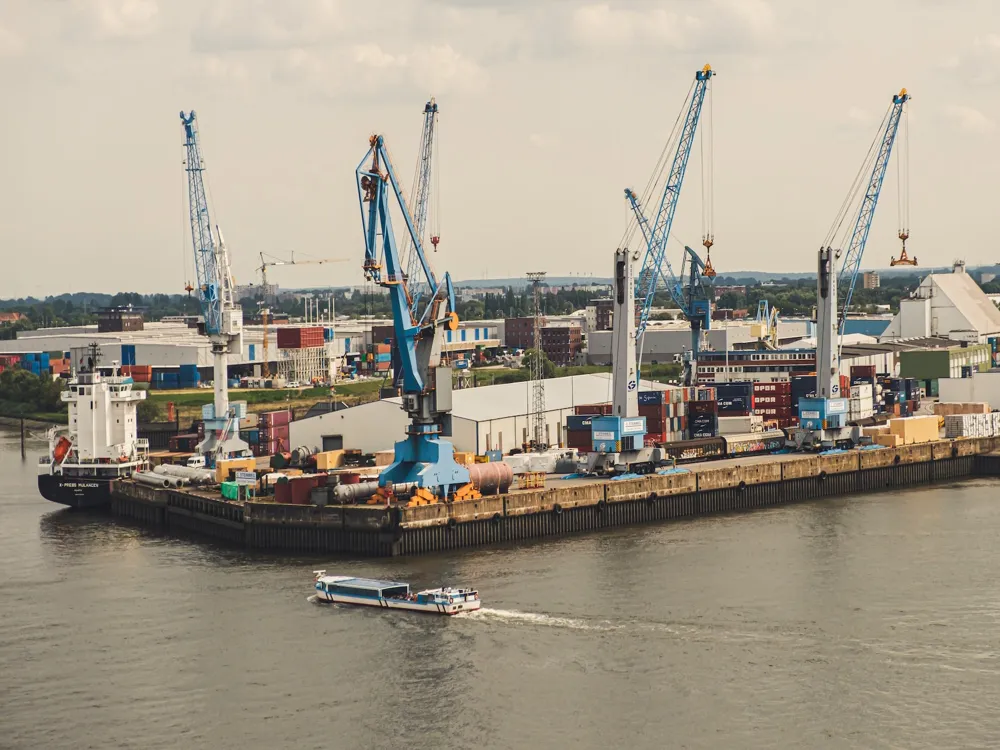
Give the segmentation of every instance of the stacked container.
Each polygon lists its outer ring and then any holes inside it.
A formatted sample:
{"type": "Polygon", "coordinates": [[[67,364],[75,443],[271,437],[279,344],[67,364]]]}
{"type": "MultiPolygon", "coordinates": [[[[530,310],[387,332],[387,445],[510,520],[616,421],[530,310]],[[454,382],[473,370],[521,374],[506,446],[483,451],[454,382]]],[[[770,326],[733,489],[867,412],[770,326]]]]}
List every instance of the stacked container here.
{"type": "Polygon", "coordinates": [[[736,416],[749,416],[754,408],[754,384],[750,382],[735,382],[733,383],[720,383],[716,385],[718,408],[719,417],[736,416]]]}
{"type": "Polygon", "coordinates": [[[718,402],[714,401],[694,401],[687,403],[688,415],[688,437],[693,440],[716,437],[718,433],[718,423],[719,419],[718,402]]]}
{"type": "Polygon", "coordinates": [[[258,455],[271,455],[289,451],[289,425],[292,417],[288,409],[265,412],[260,415],[259,432],[258,455]]]}
{"type": "Polygon", "coordinates": [[[566,417],[566,444],[568,448],[575,448],[579,451],[584,452],[590,451],[591,447],[592,415],[570,415],[566,417]]]}
{"type": "Polygon", "coordinates": [[[754,401],[753,413],[761,416],[764,422],[775,422],[779,428],[786,428],[794,425],[797,418],[792,406],[792,397],[791,382],[757,382],[753,383],[754,401]]]}
{"type": "Polygon", "coordinates": [[[179,372],[170,370],[159,370],[152,373],[152,386],[157,389],[178,389],[180,386],[179,372]]]}
{"type": "Polygon", "coordinates": [[[850,386],[849,416],[849,421],[854,421],[871,418],[874,414],[873,387],[871,383],[861,383],[850,386]]]}
{"type": "Polygon", "coordinates": [[[196,388],[200,383],[200,374],[197,365],[183,364],[179,368],[179,384],[181,388],[196,388]]]}

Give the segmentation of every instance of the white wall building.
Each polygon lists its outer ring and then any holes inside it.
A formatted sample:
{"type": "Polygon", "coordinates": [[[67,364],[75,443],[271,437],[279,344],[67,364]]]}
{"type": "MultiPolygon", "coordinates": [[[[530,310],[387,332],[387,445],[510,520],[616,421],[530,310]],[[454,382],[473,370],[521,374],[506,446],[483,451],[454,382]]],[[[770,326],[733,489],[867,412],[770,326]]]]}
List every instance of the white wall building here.
{"type": "MultiPolygon", "coordinates": [[[[453,392],[452,441],[457,450],[481,453],[489,449],[509,450],[522,444],[527,434],[531,395],[531,381],[458,390],[453,392]]],[[[409,421],[399,398],[391,398],[297,421],[290,426],[290,439],[292,447],[305,446],[317,449],[347,448],[371,452],[391,449],[396,441],[403,439],[409,421]]],[[[573,414],[575,406],[610,401],[612,387],[610,374],[600,373],[545,380],[546,425],[549,444],[563,442],[562,428],[568,415],[573,414]]],[[[642,381],[642,389],[663,390],[668,387],[659,383],[642,381]]]]}
{"type": "Polygon", "coordinates": [[[901,300],[900,311],[892,320],[879,340],[883,341],[940,336],[956,341],[983,343],[990,337],[1000,335],[1000,312],[971,276],[967,274],[963,262],[956,262],[952,273],[930,274],[924,278],[911,297],[901,300]]]}

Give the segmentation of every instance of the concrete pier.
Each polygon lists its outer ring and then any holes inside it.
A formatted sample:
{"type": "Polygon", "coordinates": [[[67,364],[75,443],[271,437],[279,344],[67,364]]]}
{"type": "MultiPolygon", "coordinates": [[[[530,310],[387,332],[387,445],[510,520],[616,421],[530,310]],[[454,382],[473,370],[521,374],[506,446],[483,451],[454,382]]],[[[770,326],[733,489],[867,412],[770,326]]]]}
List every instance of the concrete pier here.
{"type": "Polygon", "coordinates": [[[155,488],[124,481],[114,484],[112,513],[158,529],[185,531],[256,550],[373,556],[402,556],[509,542],[718,513],[748,511],[782,504],[984,476],[1000,476],[1000,437],[941,441],[898,448],[868,449],[822,455],[795,454],[751,457],[695,464],[673,473],[623,480],[553,480],[546,489],[517,491],[478,500],[407,508],[360,505],[322,507],[258,502],[237,503],[200,490],[155,488]]]}

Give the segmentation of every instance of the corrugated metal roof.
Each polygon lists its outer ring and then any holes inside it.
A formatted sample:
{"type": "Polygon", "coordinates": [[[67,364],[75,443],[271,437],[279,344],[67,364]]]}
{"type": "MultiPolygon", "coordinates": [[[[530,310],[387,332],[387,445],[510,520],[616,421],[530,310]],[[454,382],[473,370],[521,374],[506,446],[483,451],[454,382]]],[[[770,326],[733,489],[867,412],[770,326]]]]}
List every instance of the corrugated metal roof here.
{"type": "MultiPolygon", "coordinates": [[[[515,383],[479,387],[453,391],[452,417],[480,422],[525,415],[530,411],[531,395],[531,381],[524,381],[515,383]]],[[[612,396],[611,373],[597,373],[548,379],[544,380],[546,412],[572,408],[577,405],[608,402],[612,396]]],[[[667,385],[650,381],[641,381],[641,389],[646,390],[667,390],[667,385]]],[[[400,405],[401,400],[397,397],[388,400],[400,405]]]]}
{"type": "Polygon", "coordinates": [[[969,323],[969,328],[983,334],[1000,333],[1000,312],[970,275],[963,271],[943,274],[932,274],[927,278],[948,297],[948,299],[969,323]]]}

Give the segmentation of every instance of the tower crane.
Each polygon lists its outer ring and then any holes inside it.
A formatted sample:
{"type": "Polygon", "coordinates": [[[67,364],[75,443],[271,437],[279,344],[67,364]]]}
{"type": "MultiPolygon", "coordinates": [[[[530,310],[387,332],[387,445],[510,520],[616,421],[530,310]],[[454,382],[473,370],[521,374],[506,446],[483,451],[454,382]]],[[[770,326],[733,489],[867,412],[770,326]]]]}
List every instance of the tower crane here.
{"type": "MultiPolygon", "coordinates": [[[[692,335],[690,358],[685,361],[685,384],[696,383],[696,362],[703,330],[709,330],[711,323],[711,301],[702,280],[716,276],[709,254],[714,241],[711,208],[703,209],[703,245],[706,250],[706,261],[702,261],[693,249],[685,247],[680,278],[675,274],[666,253],[667,245],[682,186],[711,79],[715,74],[709,64],[697,72],[686,102],[683,121],[672,162],[666,177],[655,220],[651,223],[644,213],[643,202],[630,187],[624,191],[634,215],[635,224],[640,228],[646,246],[641,269],[637,278],[635,293],[640,306],[636,336],[639,343],[639,356],[641,361],[642,342],[657,288],[661,278],[670,296],[690,322],[692,335]],[[685,281],[683,264],[690,262],[690,277],[685,281]]],[[[702,150],[703,183],[709,185],[703,204],[711,205],[711,146],[702,150]]],[[[658,181],[655,176],[650,181],[650,189],[658,181]]]]}
{"type": "Polygon", "coordinates": [[[267,291],[268,287],[267,276],[267,268],[273,266],[319,264],[346,262],[346,259],[336,258],[296,260],[293,252],[289,261],[279,260],[265,260],[264,253],[260,252],[261,265],[257,269],[261,276],[262,292],[263,296],[260,311],[262,326],[262,341],[263,359],[261,373],[265,379],[271,376],[269,361],[269,336],[268,321],[270,314],[270,307],[267,303],[267,291]]]}
{"type": "MultiPolygon", "coordinates": [[[[432,188],[432,168],[439,108],[433,96],[425,105],[423,112],[424,116],[418,158],[412,191],[413,201],[412,219],[416,237],[424,248],[432,188]]],[[[421,280],[421,263],[414,240],[407,234],[404,238],[402,258],[406,272],[414,313],[427,289],[421,280]]],[[[430,213],[430,241],[435,253],[440,240],[440,235],[437,224],[436,215],[436,195],[430,213]]]]}
{"type": "MultiPolygon", "coordinates": [[[[661,448],[645,446],[646,420],[638,415],[638,393],[642,343],[658,283],[662,278],[671,297],[691,323],[692,335],[692,358],[685,374],[686,383],[695,381],[694,362],[702,331],[711,325],[711,300],[704,287],[703,278],[715,276],[710,261],[704,262],[692,248],[685,247],[679,279],[666,256],[666,248],[697,129],[713,72],[709,64],[697,72],[686,101],[675,151],[665,178],[657,212],[653,223],[646,218],[640,199],[631,188],[624,191],[635,218],[614,258],[612,414],[592,419],[592,451],[580,467],[583,472],[605,474],[629,472],[649,473],[664,460],[661,448]],[[629,251],[626,245],[636,226],[641,230],[646,252],[629,251]],[[641,255],[643,259],[638,278],[634,276],[633,265],[641,255]]],[[[647,187],[647,193],[655,195],[667,149],[647,187]]],[[[702,244],[708,253],[714,241],[710,224],[706,219],[702,244]]]]}
{"type": "Polygon", "coordinates": [[[214,368],[214,401],[204,412],[205,438],[198,446],[198,451],[214,459],[233,456],[250,456],[249,446],[239,438],[238,421],[245,413],[245,403],[230,405],[227,388],[229,353],[242,351],[242,310],[235,297],[228,251],[220,228],[216,226],[213,233],[203,175],[204,169],[196,117],[194,110],[189,113],[179,112],[185,134],[186,166],[188,181],[189,212],[197,280],[197,291],[202,313],[198,322],[199,332],[207,336],[211,343],[214,368]]]}
{"type": "Polygon", "coordinates": [[[823,245],[818,252],[816,388],[815,398],[799,399],[800,428],[794,433],[794,445],[799,448],[826,448],[855,444],[858,439],[857,429],[847,426],[849,402],[840,391],[840,353],[844,326],[857,280],[862,259],[905,104],[911,98],[905,88],[894,96],[876,138],[848,196],[823,245]],[[870,171],[841,267],[837,270],[836,265],[843,251],[830,247],[862,187],[861,177],[870,165],[870,171]],[[838,322],[838,286],[844,286],[843,304],[838,322]]]}
{"type": "Polygon", "coordinates": [[[465,499],[479,496],[471,483],[469,469],[455,462],[453,444],[445,438],[450,435],[452,369],[441,365],[445,330],[458,330],[454,288],[448,272],[439,281],[428,262],[413,217],[405,200],[382,135],[372,135],[368,150],[356,169],[356,178],[365,244],[364,274],[367,279],[387,289],[391,301],[395,338],[399,349],[402,373],[402,407],[411,418],[406,437],[395,443],[394,461],[379,475],[379,496],[388,500],[405,492],[417,502],[435,502],[446,499],[465,499]],[[417,274],[409,276],[402,265],[389,211],[391,191],[395,198],[417,257],[417,274]],[[430,295],[416,305],[410,289],[411,279],[427,285],[430,295]]]}

